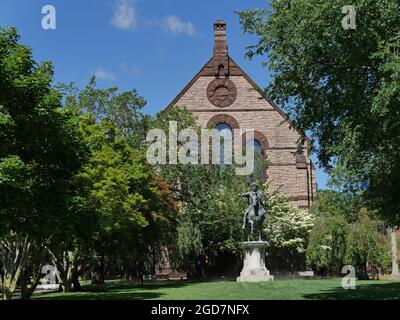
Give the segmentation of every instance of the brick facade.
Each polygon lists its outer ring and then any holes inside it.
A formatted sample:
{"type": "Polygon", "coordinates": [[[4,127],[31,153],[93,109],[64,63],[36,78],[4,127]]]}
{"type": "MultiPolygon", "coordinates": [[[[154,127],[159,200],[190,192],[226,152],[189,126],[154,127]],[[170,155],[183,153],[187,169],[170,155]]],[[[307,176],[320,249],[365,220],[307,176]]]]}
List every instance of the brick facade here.
{"type": "Polygon", "coordinates": [[[297,145],[302,135],[286,122],[286,116],[278,106],[274,104],[237,64],[228,55],[228,50],[226,44],[226,23],[220,20],[214,24],[215,36],[214,55],[176,98],[172,102],[167,109],[176,106],[185,107],[197,117],[199,125],[203,127],[220,123],[228,123],[232,128],[255,129],[255,139],[261,144],[263,155],[271,163],[267,170],[267,176],[273,189],[278,189],[288,197],[292,203],[300,207],[305,207],[311,204],[316,194],[316,171],[308,155],[310,142],[307,138],[306,147],[302,155],[296,155],[297,145]],[[215,97],[211,91],[215,90],[215,97]]]}

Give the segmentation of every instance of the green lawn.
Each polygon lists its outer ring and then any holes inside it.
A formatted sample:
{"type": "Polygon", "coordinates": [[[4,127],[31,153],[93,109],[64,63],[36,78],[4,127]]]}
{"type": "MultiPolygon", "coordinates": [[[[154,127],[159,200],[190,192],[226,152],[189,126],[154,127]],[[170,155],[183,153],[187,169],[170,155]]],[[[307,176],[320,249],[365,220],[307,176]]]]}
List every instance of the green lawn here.
{"type": "Polygon", "coordinates": [[[281,280],[259,283],[239,283],[231,281],[190,282],[186,281],[168,281],[147,283],[142,287],[132,284],[114,281],[99,286],[83,285],[83,292],[73,293],[49,293],[35,294],[33,298],[54,300],[59,299],[80,299],[84,300],[103,299],[166,299],[177,300],[194,299],[207,300],[230,299],[234,300],[247,299],[251,300],[258,299],[266,299],[270,300],[281,299],[395,299],[400,300],[400,282],[384,280],[376,281],[357,281],[357,288],[353,290],[344,290],[341,286],[341,279],[281,280]]]}

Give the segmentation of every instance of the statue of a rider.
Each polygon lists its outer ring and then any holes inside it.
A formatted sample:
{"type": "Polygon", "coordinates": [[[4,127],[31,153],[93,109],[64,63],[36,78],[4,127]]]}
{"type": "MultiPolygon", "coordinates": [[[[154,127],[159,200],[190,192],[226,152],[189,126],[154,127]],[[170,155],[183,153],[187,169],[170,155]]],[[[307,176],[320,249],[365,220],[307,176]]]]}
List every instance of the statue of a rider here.
{"type": "Polygon", "coordinates": [[[266,211],[265,206],[266,208],[267,203],[263,194],[260,190],[259,192],[257,183],[252,183],[250,191],[239,195],[244,196],[248,198],[248,206],[244,212],[243,221],[243,225],[242,229],[246,230],[249,225],[251,231],[247,235],[248,239],[253,232],[256,224],[259,234],[259,241],[261,241],[261,236],[264,219],[266,218],[266,211]]]}

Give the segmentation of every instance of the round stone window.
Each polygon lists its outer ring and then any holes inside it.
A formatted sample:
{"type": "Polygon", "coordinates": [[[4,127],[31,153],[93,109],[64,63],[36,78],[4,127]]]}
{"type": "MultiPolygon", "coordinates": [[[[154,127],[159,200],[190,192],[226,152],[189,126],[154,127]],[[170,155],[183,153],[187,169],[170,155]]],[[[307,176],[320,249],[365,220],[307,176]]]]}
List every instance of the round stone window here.
{"type": "Polygon", "coordinates": [[[215,106],[222,108],[227,107],[233,104],[236,99],[237,95],[237,90],[235,84],[231,80],[227,79],[216,79],[211,82],[208,86],[207,91],[207,97],[210,102],[215,106]]]}

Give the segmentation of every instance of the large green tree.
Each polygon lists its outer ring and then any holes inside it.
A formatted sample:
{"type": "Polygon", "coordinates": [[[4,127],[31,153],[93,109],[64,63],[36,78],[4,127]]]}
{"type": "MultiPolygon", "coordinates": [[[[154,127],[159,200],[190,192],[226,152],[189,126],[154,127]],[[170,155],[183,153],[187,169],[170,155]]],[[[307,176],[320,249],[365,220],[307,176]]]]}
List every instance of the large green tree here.
{"type": "Polygon", "coordinates": [[[115,86],[103,89],[98,87],[96,82],[96,78],[93,76],[85,87],[81,90],[72,83],[68,85],[59,85],[64,94],[64,105],[80,114],[90,114],[96,121],[107,120],[118,130],[118,134],[128,139],[131,145],[136,148],[140,148],[152,121],[152,117],[142,112],[146,104],[145,99],[134,89],[122,92],[115,86]]]}
{"type": "Polygon", "coordinates": [[[248,57],[260,54],[265,56],[265,63],[271,72],[272,80],[267,91],[289,114],[296,127],[305,131],[309,130],[318,143],[315,148],[320,164],[330,172],[337,167],[342,177],[341,184],[350,191],[361,190],[369,207],[375,209],[392,225],[400,223],[400,201],[397,193],[400,188],[400,111],[398,107],[400,100],[400,3],[396,0],[355,0],[350,2],[343,0],[277,0],[269,2],[270,8],[249,10],[238,13],[244,31],[257,36],[259,42],[248,48],[248,57]],[[356,15],[355,29],[343,29],[342,22],[350,12],[342,13],[342,7],[350,4],[354,7],[356,15]]]}
{"type": "Polygon", "coordinates": [[[175,210],[174,204],[169,198],[167,184],[163,184],[162,180],[152,173],[151,169],[145,162],[144,156],[130,145],[128,139],[119,135],[117,129],[107,119],[94,123],[83,123],[83,131],[92,151],[92,157],[79,175],[79,179],[86,180],[89,190],[87,205],[100,213],[100,227],[94,238],[93,246],[94,252],[99,257],[99,262],[94,274],[98,277],[94,282],[104,282],[105,258],[117,256],[132,266],[124,266],[126,275],[143,275],[146,270],[146,262],[152,258],[153,249],[160,248],[168,232],[164,232],[163,227],[167,225],[173,226],[175,210]],[[130,257],[130,261],[127,261],[126,257],[130,257]]]}
{"type": "Polygon", "coordinates": [[[19,280],[34,249],[38,252],[64,229],[80,223],[80,219],[75,210],[70,210],[69,204],[76,192],[71,178],[82,166],[86,158],[87,150],[79,132],[78,119],[70,111],[62,109],[60,93],[52,87],[53,71],[50,63],[36,63],[29,48],[19,43],[19,37],[15,29],[0,29],[0,259],[2,267],[3,298],[9,299],[14,291],[19,280]]]}
{"type": "MultiPolygon", "coordinates": [[[[91,155],[83,170],[75,177],[75,181],[80,188],[80,197],[76,199],[80,210],[95,212],[98,217],[96,230],[89,239],[74,243],[74,250],[66,255],[65,251],[58,254],[60,263],[67,256],[70,260],[71,274],[75,274],[78,269],[82,272],[86,269],[92,270],[92,282],[103,283],[106,271],[129,278],[138,277],[142,280],[145,273],[154,275],[154,269],[160,256],[162,246],[167,245],[174,233],[176,207],[170,196],[169,185],[147,165],[142,151],[146,130],[150,123],[151,118],[140,111],[146,101],[133,90],[120,93],[117,87],[102,89],[98,88],[93,77],[87,86],[80,90],[72,85],[62,86],[65,108],[77,112],[80,118],[80,128],[84,139],[89,147],[91,155]]],[[[69,275],[66,269],[62,274],[69,275]]],[[[71,278],[77,279],[77,275],[71,278]]]]}
{"type": "Polygon", "coordinates": [[[310,240],[307,249],[307,259],[310,266],[315,270],[323,274],[340,274],[341,270],[344,265],[351,265],[355,267],[358,278],[368,278],[368,272],[383,273],[389,271],[390,259],[390,249],[387,235],[385,235],[383,222],[375,219],[373,213],[363,208],[359,199],[351,198],[347,194],[334,191],[320,191],[317,199],[311,211],[315,216],[315,223],[310,235],[310,240]]]}

